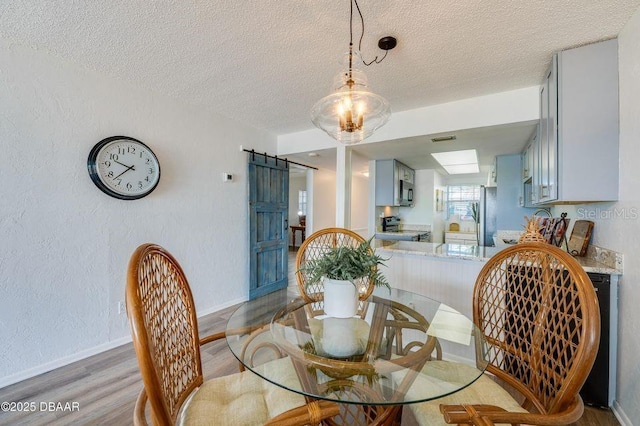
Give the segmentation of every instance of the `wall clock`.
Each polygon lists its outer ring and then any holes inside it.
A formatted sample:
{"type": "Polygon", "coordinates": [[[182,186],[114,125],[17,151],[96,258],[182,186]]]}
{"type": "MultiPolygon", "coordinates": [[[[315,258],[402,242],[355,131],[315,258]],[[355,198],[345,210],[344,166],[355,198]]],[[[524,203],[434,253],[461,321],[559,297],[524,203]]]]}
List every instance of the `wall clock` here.
{"type": "Polygon", "coordinates": [[[160,166],[157,158],[151,149],[139,140],[125,136],[114,136],[102,140],[92,148],[87,161],[88,172],[92,180],[101,191],[115,198],[126,200],[133,200],[141,198],[152,192],[158,184],[160,177],[160,166]]]}

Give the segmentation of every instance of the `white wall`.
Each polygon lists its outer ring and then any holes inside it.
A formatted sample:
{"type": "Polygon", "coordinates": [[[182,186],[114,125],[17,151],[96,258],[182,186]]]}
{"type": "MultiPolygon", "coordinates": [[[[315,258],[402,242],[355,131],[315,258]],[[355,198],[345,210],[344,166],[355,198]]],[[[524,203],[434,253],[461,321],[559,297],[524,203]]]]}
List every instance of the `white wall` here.
{"type": "MultiPolygon", "coordinates": [[[[360,144],[366,144],[389,140],[469,129],[514,123],[529,122],[539,120],[539,85],[530,87],[467,99],[394,113],[389,122],[360,144]]],[[[335,148],[336,141],[319,129],[313,129],[278,136],[278,154],[283,155],[331,148],[335,148]]]]}
{"type": "MultiPolygon", "coordinates": [[[[620,150],[620,172],[619,201],[614,203],[597,203],[578,205],[560,205],[554,207],[553,212],[556,217],[562,212],[567,212],[571,222],[570,229],[576,219],[583,219],[595,221],[592,237],[592,244],[614,250],[624,255],[624,270],[619,282],[619,304],[618,363],[616,400],[614,404],[614,411],[624,425],[636,424],[629,419],[640,419],[640,364],[637,360],[640,352],[640,276],[640,264],[637,260],[637,254],[640,250],[640,193],[637,188],[640,177],[640,169],[637,164],[640,157],[640,146],[637,142],[640,138],[640,92],[640,11],[639,9],[618,36],[619,48],[620,150]]],[[[593,159],[595,168],[597,159],[593,159]]]]}
{"type": "Polygon", "coordinates": [[[414,195],[414,207],[399,207],[399,214],[404,225],[412,224],[415,225],[431,225],[433,221],[435,207],[434,182],[436,172],[433,170],[415,170],[414,195]]]}
{"type": "MultiPolygon", "coordinates": [[[[444,243],[444,235],[446,214],[446,210],[438,211],[436,210],[433,220],[432,227],[432,242],[437,243],[444,243]]],[[[446,185],[444,181],[444,176],[437,172],[434,172],[434,191],[438,189],[442,191],[442,197],[446,200],[445,192],[446,190],[446,185]]],[[[443,200],[443,208],[446,209],[446,205],[443,200]]]]}
{"type": "Polygon", "coordinates": [[[307,230],[307,236],[318,230],[329,227],[335,227],[336,215],[336,178],[334,172],[325,169],[309,170],[307,176],[310,180],[308,182],[308,209],[314,213],[308,215],[307,230]],[[311,222],[308,220],[311,215],[311,222]]]}
{"type": "MultiPolygon", "coordinates": [[[[619,34],[619,86],[620,108],[620,180],[619,201],[615,203],[604,203],[576,206],[575,210],[577,217],[595,221],[593,244],[620,252],[624,254],[624,272],[619,283],[619,331],[617,393],[616,410],[624,415],[623,420],[629,425],[636,424],[629,419],[640,419],[640,364],[637,357],[640,352],[640,274],[640,264],[637,260],[637,255],[640,251],[640,193],[637,186],[640,181],[640,169],[637,164],[640,157],[640,119],[640,38],[640,10],[638,10],[619,34]]],[[[556,211],[568,211],[563,207],[558,207],[556,211]]],[[[597,158],[592,166],[597,166],[597,158]]]]}
{"type": "MultiPolygon", "coordinates": [[[[307,236],[321,229],[336,226],[336,173],[326,169],[307,171],[308,211],[313,213],[307,214],[307,227],[306,232],[307,236]]],[[[351,215],[351,224],[350,228],[359,233],[366,238],[367,234],[368,213],[367,208],[369,201],[368,189],[369,181],[367,177],[354,174],[352,178],[351,215]]]]}
{"type": "Polygon", "coordinates": [[[350,229],[360,234],[363,238],[368,239],[368,213],[369,193],[368,189],[369,183],[369,178],[356,173],[352,175],[351,202],[351,224],[350,229]]]}
{"type": "MultiPolygon", "coordinates": [[[[290,174],[289,181],[289,210],[288,215],[289,225],[299,225],[298,208],[298,204],[299,190],[307,190],[307,183],[306,174],[301,176],[294,176],[290,174]]],[[[301,237],[300,232],[297,232],[296,239],[296,246],[301,245],[301,237]]],[[[292,231],[289,227],[288,236],[289,245],[292,245],[292,231]]]]}
{"type": "Polygon", "coordinates": [[[240,144],[263,152],[276,150],[276,137],[153,93],[85,71],[40,52],[0,40],[0,146],[3,156],[0,171],[0,340],[0,387],[128,340],[130,335],[125,315],[117,313],[118,302],[124,300],[125,276],[129,256],[140,243],[155,242],[165,246],[181,263],[189,279],[200,315],[243,300],[248,296],[246,157],[239,149],[240,144]],[[99,140],[112,135],[129,135],[149,144],[160,160],[162,175],[157,189],[147,197],[137,201],[121,201],[102,194],[88,177],[86,162],[89,151],[99,140]],[[222,183],[222,172],[234,173],[234,182],[222,183]]]}
{"type": "Polygon", "coordinates": [[[519,206],[519,198],[523,196],[522,167],[521,157],[518,153],[511,155],[503,155],[497,156],[497,184],[496,195],[497,215],[496,222],[497,230],[504,230],[523,231],[525,223],[524,217],[531,217],[537,208],[527,208],[519,206]]]}

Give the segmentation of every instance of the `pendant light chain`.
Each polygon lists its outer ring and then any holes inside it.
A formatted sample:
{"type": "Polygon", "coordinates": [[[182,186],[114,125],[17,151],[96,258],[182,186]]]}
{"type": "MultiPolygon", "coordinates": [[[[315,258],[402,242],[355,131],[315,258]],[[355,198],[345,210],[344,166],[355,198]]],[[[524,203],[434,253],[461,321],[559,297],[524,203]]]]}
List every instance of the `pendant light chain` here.
{"type": "Polygon", "coordinates": [[[352,62],[353,44],[353,2],[356,0],[350,0],[350,33],[349,54],[349,81],[352,81],[352,68],[353,60],[352,62]]]}
{"type": "MultiPolygon", "coordinates": [[[[323,98],[314,104],[311,111],[311,117],[313,124],[341,143],[348,144],[358,143],[368,137],[377,129],[387,122],[391,114],[389,104],[383,97],[372,92],[368,89],[366,76],[358,66],[362,63],[367,66],[373,63],[380,63],[386,55],[380,59],[376,56],[373,60],[367,63],[362,60],[360,51],[365,28],[364,19],[357,0],[350,0],[349,31],[349,49],[346,65],[348,69],[336,76],[336,85],[333,93],[323,98]],[[353,33],[354,2],[362,24],[362,33],[360,37],[358,50],[354,53],[353,33]]],[[[396,39],[388,35],[378,42],[378,47],[387,51],[395,47],[396,39]]]]}
{"type": "MultiPolygon", "coordinates": [[[[361,46],[365,31],[365,22],[362,13],[358,4],[357,0],[351,0],[351,11],[350,24],[352,28],[353,11],[353,3],[355,3],[358,13],[360,17],[362,28],[361,34],[359,39],[359,43],[358,50],[362,56],[362,50],[361,46]]],[[[362,61],[365,66],[369,66],[375,63],[379,64],[385,59],[390,49],[384,49],[385,53],[383,57],[379,60],[377,55],[373,60],[369,62],[365,61],[363,57],[362,57],[362,61]]],[[[351,40],[352,38],[352,29],[351,30],[351,40]]],[[[352,45],[352,43],[349,44],[352,45]]]]}

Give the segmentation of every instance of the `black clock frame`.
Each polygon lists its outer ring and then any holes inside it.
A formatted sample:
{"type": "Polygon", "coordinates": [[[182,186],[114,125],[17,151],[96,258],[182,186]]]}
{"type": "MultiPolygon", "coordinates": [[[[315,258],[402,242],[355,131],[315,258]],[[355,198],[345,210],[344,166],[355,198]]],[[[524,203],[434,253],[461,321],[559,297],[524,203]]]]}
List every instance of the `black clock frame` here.
{"type": "Polygon", "coordinates": [[[99,189],[106,194],[112,197],[123,200],[134,200],[142,198],[150,194],[157,186],[160,180],[161,174],[160,163],[154,152],[144,143],[134,138],[126,136],[113,136],[104,139],[97,143],[90,151],[87,161],[87,166],[90,178],[99,189]],[[98,154],[103,147],[116,140],[129,140],[138,143],[147,149],[151,155],[155,158],[158,165],[158,179],[154,186],[150,188],[144,193],[136,195],[125,195],[117,193],[105,185],[100,178],[98,172],[96,162],[98,154]]]}

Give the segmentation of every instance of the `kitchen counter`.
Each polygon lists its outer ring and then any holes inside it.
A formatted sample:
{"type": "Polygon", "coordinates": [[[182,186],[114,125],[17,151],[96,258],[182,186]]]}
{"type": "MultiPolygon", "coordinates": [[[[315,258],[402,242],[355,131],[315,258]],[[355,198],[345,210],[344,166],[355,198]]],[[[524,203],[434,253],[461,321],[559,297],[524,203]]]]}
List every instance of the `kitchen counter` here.
{"type": "MultiPolygon", "coordinates": [[[[385,260],[381,270],[391,286],[425,295],[453,308],[469,317],[473,316],[473,293],[476,280],[487,261],[501,251],[504,247],[488,247],[458,244],[449,244],[401,241],[382,247],[382,240],[374,241],[377,251],[385,260]]],[[[602,358],[597,371],[609,371],[604,379],[598,379],[598,390],[603,386],[608,386],[608,405],[614,404],[616,387],[618,318],[618,284],[623,268],[623,255],[614,251],[590,245],[586,257],[574,257],[587,273],[609,275],[604,278],[594,274],[590,277],[598,294],[601,312],[609,312],[601,325],[601,338],[609,341],[607,345],[599,348],[609,348],[608,357],[602,358]]],[[[456,357],[465,355],[453,353],[456,357]]]]}
{"type": "Polygon", "coordinates": [[[381,231],[375,233],[375,238],[380,240],[395,241],[400,241],[409,242],[413,240],[417,241],[421,236],[427,235],[430,240],[431,233],[428,231],[406,230],[401,231],[389,232],[385,232],[381,231]]]}
{"type": "Polygon", "coordinates": [[[456,244],[431,243],[407,241],[398,241],[397,243],[377,248],[376,251],[381,253],[386,252],[393,254],[399,253],[404,254],[449,258],[456,258],[475,261],[486,261],[500,250],[496,248],[471,245],[456,244]]]}
{"type": "MultiPolygon", "coordinates": [[[[399,241],[393,244],[384,246],[380,245],[375,249],[384,257],[392,256],[396,254],[407,255],[413,255],[474,261],[485,262],[502,249],[502,247],[489,247],[459,244],[450,244],[404,241],[399,241]]],[[[622,271],[599,262],[594,259],[586,257],[574,257],[583,268],[587,272],[615,275],[620,275],[622,271]]]]}
{"type": "Polygon", "coordinates": [[[472,231],[454,231],[446,230],[445,233],[455,234],[459,234],[475,236],[476,234],[476,232],[472,231]]]}

